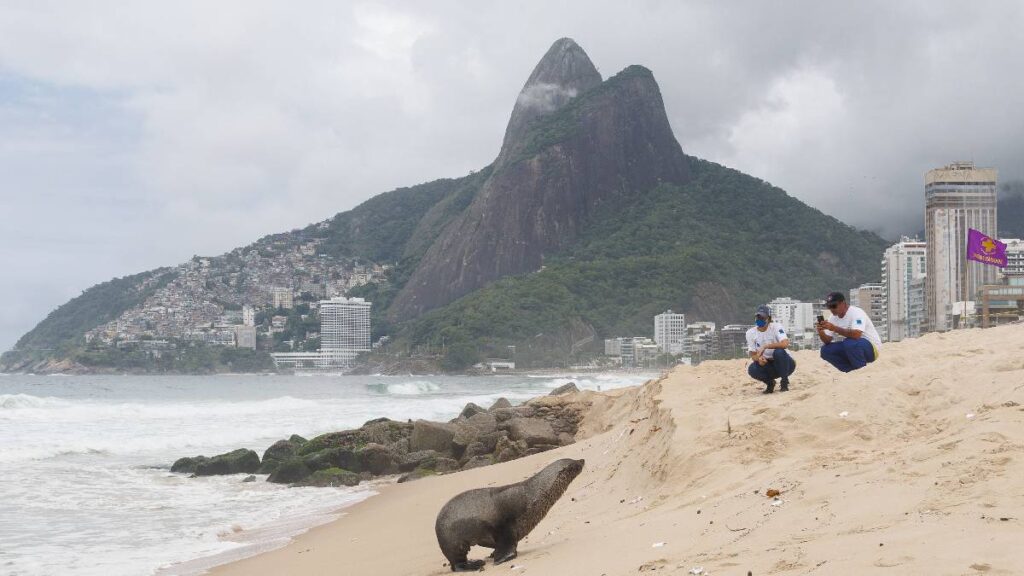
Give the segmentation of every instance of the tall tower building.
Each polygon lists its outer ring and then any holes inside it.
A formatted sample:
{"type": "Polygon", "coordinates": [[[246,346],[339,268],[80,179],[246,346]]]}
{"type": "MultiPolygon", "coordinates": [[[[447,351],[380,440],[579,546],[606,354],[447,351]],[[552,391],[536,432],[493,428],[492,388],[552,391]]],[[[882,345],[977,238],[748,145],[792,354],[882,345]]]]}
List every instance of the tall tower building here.
{"type": "Polygon", "coordinates": [[[671,309],[654,317],[654,339],[659,348],[663,353],[672,354],[681,354],[683,350],[683,341],[686,336],[686,328],[685,315],[674,313],[671,309]]]}
{"type": "Polygon", "coordinates": [[[348,367],[356,356],[371,349],[370,336],[370,311],[372,303],[360,298],[351,298],[338,297],[320,301],[319,310],[321,321],[321,367],[348,367]]]}
{"type": "Polygon", "coordinates": [[[925,178],[926,215],[925,238],[927,245],[925,288],[925,311],[927,330],[943,331],[955,328],[953,321],[956,303],[973,300],[980,286],[995,283],[997,268],[978,262],[965,260],[968,229],[973,228],[993,238],[997,238],[997,211],[996,196],[997,170],[993,168],[976,168],[972,162],[957,162],[938,169],[930,170],[925,178]]]}
{"type": "Polygon", "coordinates": [[[880,336],[884,339],[885,335],[881,333],[881,327],[884,310],[883,285],[879,283],[867,283],[855,288],[849,290],[849,304],[860,307],[866,313],[876,327],[880,332],[880,336]]]}
{"type": "Polygon", "coordinates": [[[927,246],[925,242],[904,237],[886,250],[881,263],[883,311],[882,319],[878,326],[884,339],[895,341],[919,336],[922,328],[910,313],[912,281],[924,278],[927,272],[926,261],[927,246]]]}

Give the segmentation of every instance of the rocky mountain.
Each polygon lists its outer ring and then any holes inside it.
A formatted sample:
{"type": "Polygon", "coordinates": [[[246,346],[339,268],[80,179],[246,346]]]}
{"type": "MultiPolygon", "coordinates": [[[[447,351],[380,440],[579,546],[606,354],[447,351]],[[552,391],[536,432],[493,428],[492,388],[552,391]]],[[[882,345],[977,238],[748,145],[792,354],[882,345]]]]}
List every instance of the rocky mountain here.
{"type": "MultiPolygon", "coordinates": [[[[99,284],[53,312],[2,358],[0,369],[45,369],[59,360],[103,366],[126,337],[161,339],[166,325],[186,336],[229,322],[240,306],[254,306],[263,331],[262,350],[287,344],[303,350],[314,346],[316,298],[339,293],[371,299],[374,339],[387,333],[392,341],[378,356],[391,359],[420,355],[415,359],[457,370],[485,356],[502,356],[515,346],[517,363],[538,366],[566,363],[577,355],[596,354],[601,338],[650,334],[653,315],[670,308],[687,313],[689,319],[730,323],[748,318],[752,306],[777,296],[812,298],[879,278],[879,259],[886,242],[874,234],[858,231],[802,203],[762,180],[684,154],[669,125],[659,88],[650,69],[632,65],[604,81],[584,51],[570,39],[559,39],[544,56],[519,94],[495,162],[462,178],[441,180],[388,192],[304,229],[273,235],[230,253],[99,284]],[[300,309],[272,327],[271,316],[281,314],[272,297],[283,289],[300,309]]],[[[161,364],[171,371],[197,364],[183,361],[161,364]]],[[[144,356],[128,368],[145,367],[144,356]]]]}
{"type": "Polygon", "coordinates": [[[447,304],[498,279],[539,270],[546,255],[557,253],[573,243],[594,211],[603,204],[642,194],[662,182],[684,184],[689,178],[688,164],[669,126],[659,88],[649,70],[633,65],[604,83],[581,47],[568,38],[557,41],[536,67],[517,99],[501,149],[491,174],[467,209],[451,222],[428,249],[393,305],[392,312],[398,317],[414,317],[447,304]]]}

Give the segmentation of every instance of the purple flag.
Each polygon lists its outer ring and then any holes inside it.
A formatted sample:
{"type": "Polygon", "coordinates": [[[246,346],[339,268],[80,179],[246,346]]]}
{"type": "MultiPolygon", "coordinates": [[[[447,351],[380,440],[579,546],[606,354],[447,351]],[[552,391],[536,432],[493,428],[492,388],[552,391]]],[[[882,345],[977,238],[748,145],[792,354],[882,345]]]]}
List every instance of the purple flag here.
{"type": "Polygon", "coordinates": [[[1007,266],[1006,244],[983,234],[979,231],[971,228],[968,233],[967,254],[967,259],[976,261],[1004,268],[1007,266]]]}

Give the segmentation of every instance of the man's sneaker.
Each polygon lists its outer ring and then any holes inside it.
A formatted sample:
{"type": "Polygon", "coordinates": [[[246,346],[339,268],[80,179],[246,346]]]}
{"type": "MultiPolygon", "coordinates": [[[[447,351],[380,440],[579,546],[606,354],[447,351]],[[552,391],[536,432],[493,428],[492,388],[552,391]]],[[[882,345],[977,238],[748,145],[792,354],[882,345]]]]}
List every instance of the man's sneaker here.
{"type": "Polygon", "coordinates": [[[788,377],[782,379],[781,382],[780,392],[784,392],[789,391],[789,382],[788,377]]]}
{"type": "Polygon", "coordinates": [[[770,394],[774,392],[775,385],[775,381],[771,380],[767,385],[765,391],[764,389],[763,394],[770,394]]]}

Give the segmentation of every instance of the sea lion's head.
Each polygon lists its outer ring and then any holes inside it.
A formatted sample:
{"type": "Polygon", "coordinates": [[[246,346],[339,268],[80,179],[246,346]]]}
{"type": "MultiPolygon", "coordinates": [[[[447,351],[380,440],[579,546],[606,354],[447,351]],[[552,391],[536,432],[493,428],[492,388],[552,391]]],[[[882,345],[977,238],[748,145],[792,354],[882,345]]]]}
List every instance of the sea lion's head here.
{"type": "Polygon", "coordinates": [[[554,461],[536,474],[530,481],[536,483],[542,491],[556,499],[566,490],[568,486],[582,471],[585,461],[567,458],[554,461]]]}
{"type": "Polygon", "coordinates": [[[567,482],[571,482],[577,476],[581,473],[585,463],[585,459],[580,459],[576,460],[572,459],[560,459],[554,463],[557,464],[561,464],[562,468],[559,474],[567,478],[567,482]]]}

